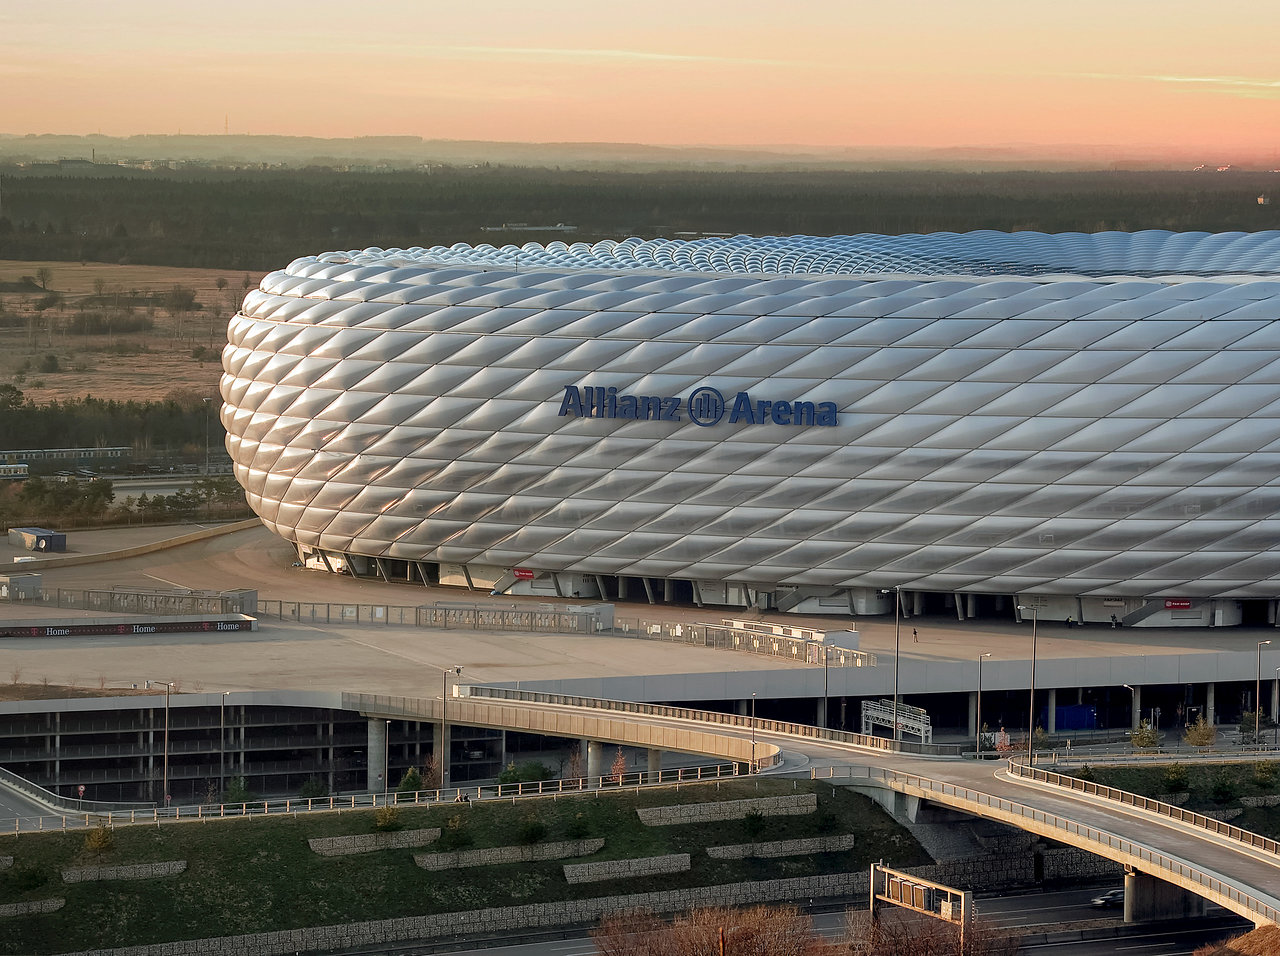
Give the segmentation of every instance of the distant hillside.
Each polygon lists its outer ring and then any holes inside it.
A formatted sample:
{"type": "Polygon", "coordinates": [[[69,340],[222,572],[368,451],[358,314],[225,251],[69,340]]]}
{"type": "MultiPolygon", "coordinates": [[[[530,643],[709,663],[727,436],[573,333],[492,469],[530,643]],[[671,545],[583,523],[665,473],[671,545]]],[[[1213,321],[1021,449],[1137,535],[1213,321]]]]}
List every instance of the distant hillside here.
{"type": "Polygon", "coordinates": [[[263,135],[141,135],[121,138],[98,135],[0,134],[0,160],[19,163],[91,160],[101,163],[198,163],[220,165],[263,165],[410,168],[434,165],[494,164],[582,169],[739,169],[768,170],[833,169],[945,169],[963,171],[1015,169],[1062,170],[1192,168],[1203,163],[1213,167],[1227,163],[1256,170],[1280,167],[1280,155],[1248,157],[1172,156],[1165,150],[1120,148],[1106,145],[1034,145],[1012,144],[929,149],[904,147],[836,148],[796,145],[718,147],[706,146],[656,146],[627,143],[535,143],[429,140],[414,136],[322,138],[263,135]]]}

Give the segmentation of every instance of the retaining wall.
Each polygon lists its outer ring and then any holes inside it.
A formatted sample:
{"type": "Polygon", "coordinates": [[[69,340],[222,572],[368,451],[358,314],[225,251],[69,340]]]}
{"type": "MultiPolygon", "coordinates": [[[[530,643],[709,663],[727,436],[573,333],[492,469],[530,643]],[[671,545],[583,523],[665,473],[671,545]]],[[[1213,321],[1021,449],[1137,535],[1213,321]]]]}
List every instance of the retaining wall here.
{"type": "Polygon", "coordinates": [[[763,816],[784,816],[807,815],[817,811],[817,794],[807,793],[797,795],[712,802],[663,807],[641,808],[636,811],[642,823],[648,826],[661,826],[712,822],[743,818],[752,813],[758,813],[763,816]]]}
{"type": "Polygon", "coordinates": [[[440,838],[441,829],[436,827],[410,830],[309,839],[308,844],[311,849],[318,854],[326,856],[337,856],[357,854],[393,849],[422,847],[440,838]]]}
{"type": "Polygon", "coordinates": [[[426,870],[435,871],[457,868],[552,860],[591,855],[604,847],[604,837],[578,840],[555,842],[526,846],[514,846],[465,851],[446,852],[433,854],[414,854],[416,865],[426,870]]]}

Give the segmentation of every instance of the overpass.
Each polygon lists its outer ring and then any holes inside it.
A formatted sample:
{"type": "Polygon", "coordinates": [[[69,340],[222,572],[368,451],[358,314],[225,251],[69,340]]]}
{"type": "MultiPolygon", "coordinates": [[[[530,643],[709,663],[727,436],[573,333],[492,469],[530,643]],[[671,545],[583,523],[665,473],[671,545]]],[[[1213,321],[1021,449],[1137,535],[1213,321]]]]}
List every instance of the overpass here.
{"type": "Polygon", "coordinates": [[[1260,925],[1280,925],[1280,900],[1270,890],[1280,875],[1280,843],[1159,802],[1065,777],[1017,761],[983,762],[961,759],[958,749],[904,744],[887,739],[780,721],[676,707],[463,685],[451,700],[343,694],[344,708],[357,710],[378,724],[385,719],[405,719],[507,729],[589,741],[587,778],[603,776],[599,745],[608,744],[648,748],[651,769],[661,764],[653,756],[665,750],[716,757],[762,771],[800,773],[870,791],[888,809],[911,816],[924,801],[993,820],[1111,859],[1126,868],[1126,919],[1143,919],[1190,914],[1184,893],[1215,903],[1260,925]]]}

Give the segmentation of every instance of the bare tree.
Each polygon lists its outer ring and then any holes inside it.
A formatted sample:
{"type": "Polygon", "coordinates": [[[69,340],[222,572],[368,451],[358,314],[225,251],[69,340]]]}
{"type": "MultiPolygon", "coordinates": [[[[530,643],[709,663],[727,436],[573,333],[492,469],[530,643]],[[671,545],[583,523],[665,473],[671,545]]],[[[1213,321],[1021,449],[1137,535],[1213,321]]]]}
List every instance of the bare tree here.
{"type": "Polygon", "coordinates": [[[43,290],[47,291],[49,282],[51,282],[53,274],[51,268],[44,266],[36,268],[35,276],[40,285],[43,290]]]}

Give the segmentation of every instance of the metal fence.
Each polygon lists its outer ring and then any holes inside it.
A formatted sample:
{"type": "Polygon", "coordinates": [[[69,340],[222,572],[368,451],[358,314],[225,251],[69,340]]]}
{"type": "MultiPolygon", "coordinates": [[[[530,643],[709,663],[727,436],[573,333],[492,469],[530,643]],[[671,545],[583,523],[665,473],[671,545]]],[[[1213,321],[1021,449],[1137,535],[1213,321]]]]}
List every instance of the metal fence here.
{"type": "Polygon", "coordinates": [[[1280,856],[1280,842],[1205,815],[1186,810],[1164,802],[1119,789],[1098,784],[1075,777],[1028,766],[1017,760],[1009,760],[1009,772],[1014,775],[1143,810],[1216,835],[1272,855],[1280,856]]]}
{"type": "Polygon", "coordinates": [[[704,783],[745,775],[747,768],[731,762],[655,771],[635,771],[601,776],[430,790],[402,793],[393,791],[312,798],[289,798],[228,804],[203,804],[160,808],[150,804],[108,804],[71,800],[52,794],[0,769],[2,782],[19,789],[9,778],[19,781],[30,796],[42,790],[44,802],[61,801],[67,813],[14,818],[14,832],[74,829],[97,826],[155,825],[177,822],[204,822],[245,817],[324,812],[336,812],[387,807],[425,807],[448,804],[590,795],[596,797],[616,792],[704,783]]]}
{"type": "Polygon", "coordinates": [[[175,616],[233,614],[243,613],[241,602],[235,595],[211,592],[121,588],[101,589],[57,588],[36,590],[32,596],[17,596],[7,599],[5,603],[95,612],[155,616],[175,616]]]}

